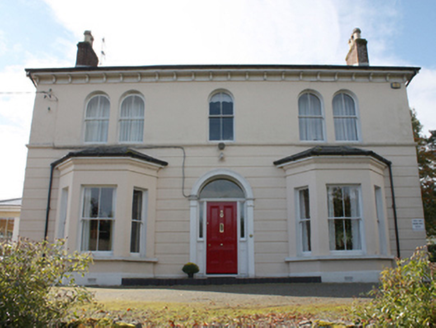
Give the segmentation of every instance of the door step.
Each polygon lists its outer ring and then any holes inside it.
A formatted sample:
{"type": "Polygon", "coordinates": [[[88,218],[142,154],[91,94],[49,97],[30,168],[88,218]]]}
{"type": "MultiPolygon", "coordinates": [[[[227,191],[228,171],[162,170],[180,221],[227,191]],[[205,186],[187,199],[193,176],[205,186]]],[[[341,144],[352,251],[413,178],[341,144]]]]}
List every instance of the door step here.
{"type": "Polygon", "coordinates": [[[166,279],[160,278],[122,278],[122,286],[163,286],[186,285],[224,285],[247,284],[263,284],[286,283],[321,283],[321,277],[293,277],[271,278],[246,278],[224,277],[210,277],[206,278],[193,279],[183,278],[166,279]]]}

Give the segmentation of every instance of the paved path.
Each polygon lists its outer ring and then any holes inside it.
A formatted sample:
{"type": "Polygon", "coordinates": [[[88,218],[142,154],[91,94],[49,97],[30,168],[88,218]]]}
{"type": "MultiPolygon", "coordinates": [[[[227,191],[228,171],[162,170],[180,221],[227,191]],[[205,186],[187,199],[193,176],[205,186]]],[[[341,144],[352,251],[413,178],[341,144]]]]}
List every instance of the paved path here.
{"type": "Polygon", "coordinates": [[[311,283],[309,284],[264,284],[242,285],[198,286],[149,287],[131,288],[88,288],[95,293],[97,301],[109,301],[113,300],[122,301],[155,302],[159,302],[170,303],[174,302],[187,303],[199,303],[217,306],[236,306],[240,307],[251,306],[276,306],[321,303],[334,303],[341,304],[351,302],[354,297],[362,297],[362,293],[368,292],[374,284],[365,284],[357,283],[343,284],[311,283]]]}

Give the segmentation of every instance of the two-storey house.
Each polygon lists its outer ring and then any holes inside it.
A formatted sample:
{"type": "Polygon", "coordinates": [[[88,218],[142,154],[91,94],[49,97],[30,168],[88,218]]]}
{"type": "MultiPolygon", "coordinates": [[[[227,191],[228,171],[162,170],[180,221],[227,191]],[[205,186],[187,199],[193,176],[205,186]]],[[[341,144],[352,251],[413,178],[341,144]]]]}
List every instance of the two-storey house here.
{"type": "Polygon", "coordinates": [[[67,238],[67,249],[93,253],[95,262],[82,283],[120,285],[123,278],[158,278],[185,277],[181,267],[188,261],[198,263],[200,270],[196,278],[224,276],[243,277],[318,277],[324,282],[377,281],[379,272],[398,256],[410,256],[417,246],[425,244],[425,233],[416,222],[423,218],[415,145],[413,139],[406,87],[420,69],[415,67],[375,67],[368,64],[366,43],[357,28],[351,36],[347,65],[193,65],[98,67],[90,32],[85,32],[85,41],[79,43],[76,67],[66,68],[26,69],[27,74],[37,89],[29,146],[19,234],[36,240],[67,238]]]}

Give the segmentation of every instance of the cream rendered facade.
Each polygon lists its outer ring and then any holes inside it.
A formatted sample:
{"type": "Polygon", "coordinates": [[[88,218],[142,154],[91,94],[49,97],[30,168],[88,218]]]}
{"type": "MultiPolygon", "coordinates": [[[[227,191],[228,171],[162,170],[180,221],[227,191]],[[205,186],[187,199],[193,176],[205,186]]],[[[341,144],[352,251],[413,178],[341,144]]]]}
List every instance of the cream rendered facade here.
{"type": "Polygon", "coordinates": [[[109,192],[112,202],[110,246],[103,251],[93,251],[95,264],[82,282],[86,284],[119,285],[124,277],[157,278],[186,277],[181,268],[188,260],[197,263],[201,269],[196,278],[205,278],[217,275],[208,273],[208,235],[206,219],[209,203],[231,202],[235,206],[237,225],[237,270],[227,275],[239,277],[320,277],[323,282],[377,281],[379,272],[392,264],[395,256],[409,257],[417,246],[425,245],[425,231],[412,230],[412,219],[423,219],[415,145],[413,140],[406,86],[420,69],[400,67],[265,65],[90,67],[26,70],[37,89],[28,154],[19,234],[36,240],[66,237],[69,251],[83,250],[86,221],[83,217],[86,192],[109,192]],[[356,218],[341,221],[356,240],[352,249],[335,249],[330,230],[335,224],[330,209],[333,192],[354,194],[356,218]],[[119,142],[122,99],[135,94],[145,102],[141,142],[119,142]],[[233,134],[229,140],[210,140],[210,101],[217,94],[227,94],[233,101],[233,134]],[[336,141],[333,100],[336,94],[345,94],[355,101],[357,141],[336,141]],[[103,142],[85,142],[86,112],[89,101],[99,94],[110,102],[107,123],[107,140],[103,142]],[[321,115],[316,117],[322,128],[322,140],[301,140],[299,108],[299,99],[307,92],[320,100],[321,115]],[[140,251],[131,253],[133,190],[141,191],[144,213],[140,234],[140,251]],[[223,198],[201,195],[206,185],[218,179],[231,181],[242,190],[243,196],[223,198]],[[310,218],[300,218],[301,206],[306,206],[310,218]],[[329,153],[316,153],[317,148],[334,150],[329,153]],[[296,156],[312,149],[306,156],[296,156]],[[303,196],[307,205],[300,202],[303,196]]]}

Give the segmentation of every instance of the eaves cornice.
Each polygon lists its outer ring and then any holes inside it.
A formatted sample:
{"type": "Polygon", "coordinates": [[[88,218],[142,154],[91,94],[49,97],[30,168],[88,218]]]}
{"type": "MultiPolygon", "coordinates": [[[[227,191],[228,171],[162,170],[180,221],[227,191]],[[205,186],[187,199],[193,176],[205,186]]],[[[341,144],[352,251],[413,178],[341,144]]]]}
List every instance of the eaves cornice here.
{"type": "Polygon", "coordinates": [[[273,82],[284,81],[325,82],[395,82],[408,84],[421,68],[415,67],[390,67],[310,65],[177,65],[173,66],[151,66],[119,67],[86,67],[35,69],[26,69],[26,73],[35,85],[72,84],[131,83],[187,82],[228,81],[269,81],[273,82]]]}

